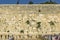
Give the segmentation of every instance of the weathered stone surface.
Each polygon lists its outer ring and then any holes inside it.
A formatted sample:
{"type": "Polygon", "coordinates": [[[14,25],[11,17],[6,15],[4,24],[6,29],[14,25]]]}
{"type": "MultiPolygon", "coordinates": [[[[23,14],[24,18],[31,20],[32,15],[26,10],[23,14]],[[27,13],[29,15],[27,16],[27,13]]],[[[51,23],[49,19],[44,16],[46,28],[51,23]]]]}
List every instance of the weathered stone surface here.
{"type": "MultiPolygon", "coordinates": [[[[39,5],[39,4],[30,5],[26,4],[28,5],[0,5],[0,32],[4,34],[9,34],[9,35],[13,34],[11,35],[16,34],[26,34],[35,35],[39,35],[52,34],[56,34],[60,33],[60,5],[53,4],[49,5],[50,4],[44,5],[46,4],[41,5],[43,4],[39,5]],[[21,32],[21,30],[22,30],[22,31],[21,32]]],[[[26,38],[27,38],[27,37],[26,36],[26,38]]]]}

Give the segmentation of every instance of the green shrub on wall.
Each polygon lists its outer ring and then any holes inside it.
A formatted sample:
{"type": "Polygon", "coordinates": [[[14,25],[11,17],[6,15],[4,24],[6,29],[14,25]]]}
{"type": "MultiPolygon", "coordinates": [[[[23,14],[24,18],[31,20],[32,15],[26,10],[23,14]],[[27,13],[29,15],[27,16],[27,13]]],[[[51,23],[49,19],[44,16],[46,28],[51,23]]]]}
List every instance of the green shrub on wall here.
{"type": "Polygon", "coordinates": [[[27,20],[26,23],[29,24],[30,24],[29,20],[27,20]]]}
{"type": "Polygon", "coordinates": [[[37,22],[37,28],[40,28],[41,26],[41,24],[40,26],[41,22],[37,22]]]}
{"type": "Polygon", "coordinates": [[[51,25],[55,25],[53,21],[50,21],[49,24],[51,25]]]}
{"type": "Polygon", "coordinates": [[[24,30],[19,31],[22,33],[24,33],[24,30]]]}

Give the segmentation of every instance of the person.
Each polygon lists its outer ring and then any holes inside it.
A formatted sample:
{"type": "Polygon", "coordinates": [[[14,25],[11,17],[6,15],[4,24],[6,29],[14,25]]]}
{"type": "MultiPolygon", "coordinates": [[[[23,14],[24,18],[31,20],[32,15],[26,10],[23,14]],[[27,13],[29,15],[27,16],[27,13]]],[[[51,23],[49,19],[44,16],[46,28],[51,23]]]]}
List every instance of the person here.
{"type": "Polygon", "coordinates": [[[13,36],[8,39],[10,40],[14,40],[14,37],[13,36]]]}
{"type": "Polygon", "coordinates": [[[57,37],[56,35],[55,40],[58,40],[58,36],[57,37]]]}
{"type": "Polygon", "coordinates": [[[59,32],[58,40],[60,40],[60,34],[59,32]]]}

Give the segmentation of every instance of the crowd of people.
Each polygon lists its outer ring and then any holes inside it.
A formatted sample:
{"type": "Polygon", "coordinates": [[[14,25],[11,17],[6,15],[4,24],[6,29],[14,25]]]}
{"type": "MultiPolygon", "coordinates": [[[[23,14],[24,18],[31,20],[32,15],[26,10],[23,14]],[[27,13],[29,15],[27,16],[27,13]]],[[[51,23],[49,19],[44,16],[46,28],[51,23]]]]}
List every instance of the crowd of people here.
{"type": "Polygon", "coordinates": [[[60,40],[60,34],[57,35],[57,34],[53,35],[44,35],[43,37],[47,38],[49,40],[60,40]]]}

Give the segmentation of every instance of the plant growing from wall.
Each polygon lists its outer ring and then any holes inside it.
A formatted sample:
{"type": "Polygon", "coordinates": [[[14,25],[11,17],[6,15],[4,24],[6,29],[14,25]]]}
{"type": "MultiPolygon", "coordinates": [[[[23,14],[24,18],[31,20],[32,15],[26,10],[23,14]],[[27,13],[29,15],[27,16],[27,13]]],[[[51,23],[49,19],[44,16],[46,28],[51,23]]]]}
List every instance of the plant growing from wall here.
{"type": "Polygon", "coordinates": [[[24,30],[19,31],[22,33],[24,33],[24,30]]]}
{"type": "Polygon", "coordinates": [[[37,10],[40,12],[41,12],[41,10],[37,10]]]}
{"type": "Polygon", "coordinates": [[[30,24],[29,20],[27,20],[26,23],[29,24],[30,24]]]}
{"type": "Polygon", "coordinates": [[[10,30],[6,31],[9,32],[9,31],[10,30]]]}
{"type": "Polygon", "coordinates": [[[40,28],[41,26],[41,24],[40,26],[41,22],[37,22],[37,28],[40,28]]]}
{"type": "Polygon", "coordinates": [[[50,21],[49,23],[51,27],[51,32],[55,31],[54,30],[54,27],[52,26],[56,26],[55,25],[53,21],[50,21]]]}
{"type": "Polygon", "coordinates": [[[50,21],[49,24],[51,25],[55,25],[53,21],[50,21]]]}

